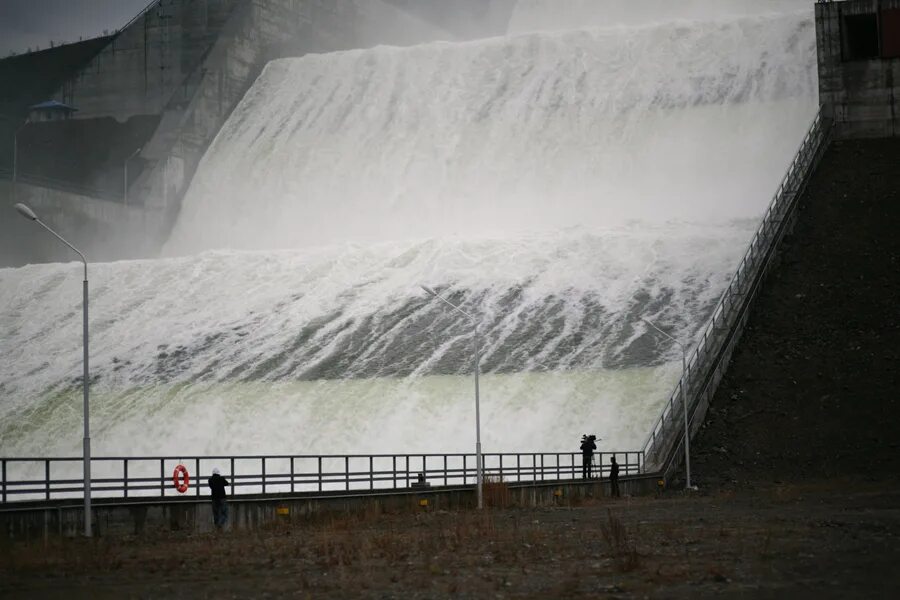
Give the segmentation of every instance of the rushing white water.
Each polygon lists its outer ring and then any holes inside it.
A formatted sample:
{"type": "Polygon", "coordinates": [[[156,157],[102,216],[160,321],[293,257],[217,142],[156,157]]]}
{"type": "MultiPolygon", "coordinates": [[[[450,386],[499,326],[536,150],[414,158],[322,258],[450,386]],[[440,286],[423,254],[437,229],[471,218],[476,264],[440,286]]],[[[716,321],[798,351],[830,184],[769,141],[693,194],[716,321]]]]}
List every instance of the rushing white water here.
{"type": "MultiPolygon", "coordinates": [[[[704,319],[726,281],[753,224],[745,220],[717,227],[677,224],[589,233],[478,241],[426,241],[274,252],[213,252],[194,257],[103,264],[92,267],[92,361],[95,443],[99,453],[139,452],[325,452],[469,449],[472,433],[471,325],[417,288],[420,281],[435,286],[484,320],[484,442],[491,450],[568,449],[584,427],[600,430],[608,443],[630,448],[644,435],[672,379],[672,367],[661,364],[661,349],[636,321],[639,315],[652,316],[687,338],[704,319]]],[[[0,430],[5,446],[27,454],[78,449],[80,417],[80,272],[75,263],[0,270],[0,325],[6,333],[0,361],[4,402],[0,430]]]]}
{"type": "MultiPolygon", "coordinates": [[[[472,451],[474,427],[471,324],[421,292],[420,283],[433,286],[480,319],[483,325],[482,435],[486,451],[572,450],[583,432],[598,432],[606,448],[638,449],[678,373],[678,354],[639,325],[639,317],[650,317],[682,339],[693,340],[707,318],[815,110],[814,33],[808,14],[525,34],[478,41],[344,52],[271,62],[207,152],[193,182],[164,259],[91,265],[93,440],[96,454],[472,451]]],[[[80,270],[70,263],[0,270],[0,455],[78,454],[80,446],[80,270]]]]}
{"type": "Polygon", "coordinates": [[[272,61],[218,136],[195,177],[168,249],[175,254],[213,248],[277,248],[349,240],[368,241],[452,235],[505,235],[524,230],[553,230],[573,225],[606,226],[632,219],[720,220],[758,215],[808,127],[815,96],[814,27],[806,14],[684,24],[532,34],[463,43],[438,43],[408,48],[387,47],[272,61]]]}
{"type": "Polygon", "coordinates": [[[779,15],[791,12],[805,12],[807,18],[812,19],[813,3],[808,0],[680,0],[676,2],[666,0],[518,0],[508,27],[509,33],[524,32],[584,29],[594,27],[634,26],[679,21],[683,23],[759,15],[779,15]]]}

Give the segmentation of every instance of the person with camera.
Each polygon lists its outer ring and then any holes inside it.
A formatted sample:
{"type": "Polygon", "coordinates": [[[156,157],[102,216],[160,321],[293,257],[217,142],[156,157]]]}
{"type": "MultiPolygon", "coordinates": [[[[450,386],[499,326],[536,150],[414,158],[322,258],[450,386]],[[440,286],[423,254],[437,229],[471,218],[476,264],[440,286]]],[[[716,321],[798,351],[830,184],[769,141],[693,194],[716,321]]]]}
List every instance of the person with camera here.
{"type": "Polygon", "coordinates": [[[584,434],[582,437],[580,448],[583,456],[583,466],[582,470],[583,478],[588,479],[592,477],[591,469],[592,465],[593,454],[596,449],[596,436],[584,434]]]}

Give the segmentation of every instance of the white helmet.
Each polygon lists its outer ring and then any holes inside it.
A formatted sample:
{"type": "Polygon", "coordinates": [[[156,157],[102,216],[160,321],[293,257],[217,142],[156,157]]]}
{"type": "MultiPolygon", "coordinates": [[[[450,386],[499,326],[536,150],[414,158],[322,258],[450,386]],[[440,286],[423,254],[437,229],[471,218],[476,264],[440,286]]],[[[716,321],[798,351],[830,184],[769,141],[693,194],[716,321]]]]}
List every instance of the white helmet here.
{"type": "Polygon", "coordinates": [[[218,467],[214,468],[213,467],[212,473],[215,475],[220,475],[220,471],[218,467]]]}

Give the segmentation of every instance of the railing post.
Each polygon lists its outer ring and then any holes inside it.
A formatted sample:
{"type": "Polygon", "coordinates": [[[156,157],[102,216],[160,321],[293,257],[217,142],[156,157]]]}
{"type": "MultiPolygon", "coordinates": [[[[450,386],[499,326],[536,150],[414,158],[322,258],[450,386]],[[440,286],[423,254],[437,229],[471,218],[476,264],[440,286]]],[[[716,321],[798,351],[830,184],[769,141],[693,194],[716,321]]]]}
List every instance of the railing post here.
{"type": "Polygon", "coordinates": [[[392,472],[393,488],[396,489],[397,487],[397,478],[396,455],[392,455],[392,472]]]}
{"type": "Polygon", "coordinates": [[[4,458],[0,463],[0,469],[2,469],[2,502],[5,503],[7,502],[7,463],[4,458]]]}
{"type": "Polygon", "coordinates": [[[467,485],[467,455],[463,453],[463,485],[467,485]]]}
{"type": "Polygon", "coordinates": [[[558,452],[556,455],[557,478],[557,480],[561,480],[560,462],[559,459],[560,455],[558,452]]]}
{"type": "Polygon", "coordinates": [[[291,493],[293,494],[295,490],[295,470],[294,459],[293,455],[290,459],[291,482],[291,493]]]}
{"type": "Polygon", "coordinates": [[[350,489],[350,475],[349,456],[345,455],[344,457],[345,467],[345,480],[346,490],[349,491],[350,489]]]}
{"type": "Polygon", "coordinates": [[[123,462],[123,479],[124,497],[127,498],[128,496],[128,483],[129,479],[128,470],[128,459],[124,457],[123,462]]]}
{"type": "Polygon", "coordinates": [[[318,455],[317,459],[318,469],[318,477],[317,475],[318,483],[318,490],[320,493],[323,489],[322,472],[322,457],[318,455]]]}
{"type": "Polygon", "coordinates": [[[230,495],[233,496],[235,495],[235,488],[237,484],[235,477],[235,461],[234,457],[230,457],[230,462],[231,486],[230,495]]]}
{"type": "Polygon", "coordinates": [[[444,482],[445,488],[448,484],[448,475],[447,454],[443,455],[443,460],[444,482]]]}
{"type": "Polygon", "coordinates": [[[48,458],[45,462],[45,496],[48,501],[51,495],[50,492],[50,462],[48,458]]]}
{"type": "Polygon", "coordinates": [[[374,463],[373,465],[374,459],[370,454],[369,459],[369,472],[370,486],[370,490],[374,490],[374,463]]]}
{"type": "Polygon", "coordinates": [[[165,497],[165,464],[164,466],[165,459],[160,458],[160,490],[161,496],[165,497]]]}
{"type": "Polygon", "coordinates": [[[261,457],[262,482],[262,494],[265,495],[266,491],[266,457],[261,457]]]}
{"type": "Polygon", "coordinates": [[[521,482],[521,468],[520,459],[521,455],[517,453],[516,456],[516,466],[517,482],[521,482]]]}
{"type": "Polygon", "coordinates": [[[198,498],[200,495],[200,487],[199,483],[200,479],[200,459],[198,456],[195,460],[195,494],[198,498]]]}

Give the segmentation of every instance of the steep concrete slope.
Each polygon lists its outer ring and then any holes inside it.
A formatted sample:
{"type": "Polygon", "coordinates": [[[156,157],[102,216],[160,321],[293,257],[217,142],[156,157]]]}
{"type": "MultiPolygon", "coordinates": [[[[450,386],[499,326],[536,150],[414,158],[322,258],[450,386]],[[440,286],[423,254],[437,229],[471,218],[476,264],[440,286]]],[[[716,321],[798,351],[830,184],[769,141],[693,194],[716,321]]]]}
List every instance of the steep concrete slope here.
{"type": "Polygon", "coordinates": [[[900,445],[900,376],[898,372],[900,345],[900,139],[836,142],[828,151],[800,205],[795,230],[785,243],[779,261],[754,307],[750,323],[693,446],[692,476],[700,486],[724,482],[813,479],[883,473],[893,470],[900,445]]]}

